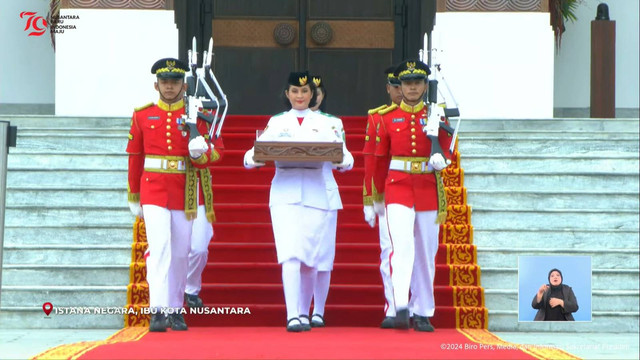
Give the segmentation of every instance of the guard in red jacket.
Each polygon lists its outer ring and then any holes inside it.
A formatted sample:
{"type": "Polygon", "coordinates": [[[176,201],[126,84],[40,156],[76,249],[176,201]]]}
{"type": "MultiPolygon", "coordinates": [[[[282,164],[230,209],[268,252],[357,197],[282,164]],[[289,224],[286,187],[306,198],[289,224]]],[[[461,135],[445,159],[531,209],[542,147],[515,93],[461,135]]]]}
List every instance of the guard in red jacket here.
{"type": "MultiPolygon", "coordinates": [[[[379,201],[374,201],[374,207],[379,214],[385,213],[392,245],[391,264],[391,273],[396,311],[395,328],[409,329],[409,291],[411,287],[413,321],[414,329],[418,331],[434,331],[429,319],[435,312],[434,292],[435,258],[438,247],[439,224],[446,220],[446,200],[440,171],[448,165],[442,154],[432,154],[430,141],[425,133],[428,129],[428,108],[423,100],[427,87],[427,78],[430,73],[428,65],[416,60],[405,60],[399,66],[394,73],[401,82],[403,99],[399,106],[393,104],[380,112],[381,117],[375,154],[377,160],[373,181],[378,193],[384,193],[384,204],[379,201]]],[[[442,149],[448,149],[452,138],[445,130],[435,128],[442,149]]],[[[440,118],[435,118],[435,127],[439,126],[440,118]]],[[[433,127],[433,119],[429,125],[433,127]]]]}
{"type": "MultiPolygon", "coordinates": [[[[373,183],[376,161],[375,151],[377,142],[377,130],[380,125],[381,117],[379,113],[390,105],[385,105],[369,110],[366,131],[365,143],[363,148],[364,168],[363,205],[364,219],[371,227],[375,227],[376,218],[378,218],[379,227],[380,257],[380,271],[383,285],[385,301],[385,316],[380,326],[386,329],[393,328],[395,320],[395,308],[393,298],[393,288],[391,282],[390,256],[392,248],[387,227],[386,215],[377,215],[374,210],[374,200],[380,203],[384,203],[384,194],[378,192],[373,183]]],[[[391,66],[385,70],[386,88],[391,104],[399,105],[402,100],[401,83],[394,74],[397,66],[391,66]]],[[[388,156],[378,160],[383,163],[388,163],[388,156]]]]}
{"type": "Polygon", "coordinates": [[[214,218],[210,166],[221,158],[223,149],[221,138],[213,144],[208,140],[208,123],[200,118],[196,122],[200,135],[189,141],[189,131],[182,116],[185,112],[184,96],[187,86],[183,79],[189,66],[177,59],[166,58],[158,61],[153,65],[151,71],[158,78],[153,87],[159,92],[158,104],[151,103],[136,109],[132,117],[129,139],[126,151],[129,155],[128,188],[128,198],[130,209],[134,215],[144,217],[148,244],[147,279],[149,285],[151,317],[150,331],[165,331],[168,325],[174,330],[188,330],[182,314],[183,308],[183,295],[185,291],[193,219],[201,212],[212,222],[214,218]]]}

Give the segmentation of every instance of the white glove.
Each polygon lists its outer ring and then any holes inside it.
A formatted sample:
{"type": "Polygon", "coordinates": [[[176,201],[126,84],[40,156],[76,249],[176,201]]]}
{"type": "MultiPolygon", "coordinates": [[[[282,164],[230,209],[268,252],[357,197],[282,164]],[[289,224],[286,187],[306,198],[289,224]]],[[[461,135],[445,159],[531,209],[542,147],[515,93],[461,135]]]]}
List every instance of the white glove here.
{"type": "Polygon", "coordinates": [[[340,171],[340,172],[344,172],[352,169],[354,164],[354,159],[351,153],[347,151],[343,154],[343,158],[342,162],[338,164],[334,164],[334,168],[340,171]]]}
{"type": "Polygon", "coordinates": [[[143,212],[140,202],[128,202],[129,207],[131,212],[133,215],[138,217],[143,218],[143,212]]]}
{"type": "Polygon", "coordinates": [[[433,170],[439,171],[447,167],[449,164],[445,159],[440,153],[435,153],[437,154],[432,154],[429,160],[428,165],[430,169],[435,169],[433,170]]]}
{"type": "Polygon", "coordinates": [[[192,158],[196,159],[198,158],[209,150],[209,146],[203,136],[197,136],[197,137],[190,141],[188,145],[189,153],[191,157],[192,158]]]}
{"type": "Polygon", "coordinates": [[[373,206],[373,208],[376,214],[382,216],[386,215],[385,214],[385,203],[383,202],[378,202],[374,201],[373,206]]]}
{"type": "Polygon", "coordinates": [[[254,149],[252,148],[245,153],[244,158],[244,167],[248,169],[249,169],[266,165],[265,164],[265,163],[253,160],[254,153],[254,149]]]}
{"type": "Polygon", "coordinates": [[[367,205],[363,207],[364,217],[365,220],[372,228],[375,227],[376,222],[376,218],[377,216],[372,205],[367,205]]]}

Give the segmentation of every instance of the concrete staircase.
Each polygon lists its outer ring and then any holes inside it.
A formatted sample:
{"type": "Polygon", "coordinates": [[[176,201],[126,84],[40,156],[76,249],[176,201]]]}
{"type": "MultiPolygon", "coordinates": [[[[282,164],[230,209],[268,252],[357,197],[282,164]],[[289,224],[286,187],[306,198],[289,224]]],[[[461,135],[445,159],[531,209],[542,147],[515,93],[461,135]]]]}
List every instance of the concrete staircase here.
{"type": "Polygon", "coordinates": [[[134,219],[128,210],[126,198],[127,168],[127,157],[125,153],[129,120],[121,118],[65,118],[46,116],[2,116],[2,120],[6,120],[18,126],[17,148],[10,148],[8,163],[3,272],[0,317],[2,327],[47,328],[119,328],[123,326],[123,314],[85,314],[61,315],[55,313],[55,307],[86,307],[117,311],[126,304],[126,286],[129,281],[129,266],[131,259],[132,225],[134,219]],[[46,317],[42,307],[45,302],[53,303],[54,313],[46,317]]]}
{"type": "MultiPolygon", "coordinates": [[[[522,255],[592,255],[593,277],[593,323],[552,324],[554,330],[577,331],[638,331],[638,254],[639,178],[638,147],[638,119],[554,119],[550,120],[465,120],[461,126],[460,147],[469,203],[473,207],[474,242],[478,247],[478,262],[482,269],[482,283],[490,316],[490,331],[551,330],[550,323],[517,323],[517,256],[522,255]]],[[[0,118],[18,126],[18,147],[10,150],[8,172],[0,321],[4,328],[117,328],[123,325],[123,315],[44,315],[42,304],[50,301],[54,306],[120,308],[126,304],[126,285],[129,281],[133,218],[129,213],[126,202],[127,157],[125,151],[129,118],[73,118],[7,115],[0,118]]]]}
{"type": "MultiPolygon", "coordinates": [[[[478,263],[482,269],[482,285],[485,289],[486,305],[489,310],[489,329],[493,331],[604,331],[617,332],[638,331],[639,263],[639,199],[639,136],[638,119],[555,119],[547,120],[463,120],[459,146],[468,194],[468,203],[473,207],[474,242],[478,248],[478,263]],[[592,322],[564,323],[548,323],[518,322],[518,259],[519,255],[556,256],[590,256],[592,267],[592,322]]],[[[535,294],[522,294],[529,300],[535,294]]]]}

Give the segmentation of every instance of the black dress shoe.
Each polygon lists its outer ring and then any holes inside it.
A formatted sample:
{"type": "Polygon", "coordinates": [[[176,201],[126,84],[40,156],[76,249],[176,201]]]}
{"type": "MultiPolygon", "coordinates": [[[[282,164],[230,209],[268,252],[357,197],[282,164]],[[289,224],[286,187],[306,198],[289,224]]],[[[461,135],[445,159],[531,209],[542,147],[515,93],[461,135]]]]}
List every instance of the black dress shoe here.
{"type": "Polygon", "coordinates": [[[414,315],[413,318],[413,327],[415,331],[429,332],[433,332],[434,331],[434,327],[430,324],[429,318],[424,316],[414,315]]]}
{"type": "Polygon", "coordinates": [[[287,323],[286,330],[289,332],[301,332],[303,331],[303,327],[298,317],[294,318],[290,318],[287,323]]]}
{"type": "Polygon", "coordinates": [[[382,322],[380,326],[383,329],[391,329],[395,327],[395,317],[387,316],[386,316],[382,322]]]}
{"type": "Polygon", "coordinates": [[[395,319],[394,323],[394,327],[397,329],[409,329],[409,313],[408,309],[400,309],[402,310],[397,310],[395,319]]]}
{"type": "Polygon", "coordinates": [[[318,314],[313,314],[311,320],[311,327],[323,327],[325,326],[325,322],[323,316],[318,314]]]}
{"type": "Polygon", "coordinates": [[[166,332],[167,326],[167,320],[165,314],[159,313],[155,313],[157,314],[151,314],[149,329],[150,332],[166,332]]]}
{"type": "Polygon", "coordinates": [[[311,326],[308,315],[299,315],[299,317],[302,327],[303,331],[310,331],[312,326],[311,326]],[[301,320],[306,319],[306,322],[305,322],[301,320]]]}
{"type": "Polygon", "coordinates": [[[200,308],[204,306],[203,302],[199,297],[198,295],[194,295],[186,293],[185,292],[184,298],[185,302],[189,308],[200,308]]]}
{"type": "Polygon", "coordinates": [[[187,324],[186,323],[182,314],[169,314],[168,317],[170,328],[175,331],[183,331],[188,330],[187,324]]]}

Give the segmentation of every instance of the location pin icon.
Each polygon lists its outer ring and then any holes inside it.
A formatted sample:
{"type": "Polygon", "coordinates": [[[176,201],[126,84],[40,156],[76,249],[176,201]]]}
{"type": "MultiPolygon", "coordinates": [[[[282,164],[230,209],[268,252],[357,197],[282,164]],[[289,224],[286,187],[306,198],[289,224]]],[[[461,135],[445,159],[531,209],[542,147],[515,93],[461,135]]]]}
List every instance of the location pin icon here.
{"type": "Polygon", "coordinates": [[[52,303],[48,302],[45,302],[42,307],[45,314],[46,314],[48,317],[51,312],[53,308],[53,307],[52,303]]]}

